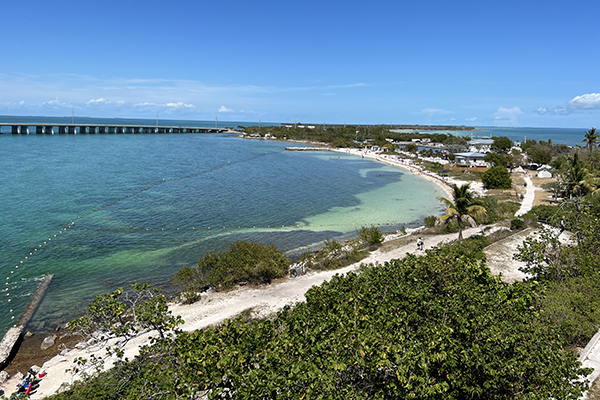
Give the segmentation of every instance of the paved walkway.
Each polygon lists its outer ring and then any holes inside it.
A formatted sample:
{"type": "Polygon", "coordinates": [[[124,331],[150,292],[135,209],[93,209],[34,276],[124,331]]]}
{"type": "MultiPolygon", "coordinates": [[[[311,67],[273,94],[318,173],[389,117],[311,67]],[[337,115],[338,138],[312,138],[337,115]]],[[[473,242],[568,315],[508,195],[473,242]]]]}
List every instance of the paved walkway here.
{"type": "Polygon", "coordinates": [[[535,187],[532,181],[529,176],[525,176],[524,178],[527,184],[527,190],[520,208],[514,216],[520,216],[526,213],[532,209],[533,203],[535,196],[535,187]]]}

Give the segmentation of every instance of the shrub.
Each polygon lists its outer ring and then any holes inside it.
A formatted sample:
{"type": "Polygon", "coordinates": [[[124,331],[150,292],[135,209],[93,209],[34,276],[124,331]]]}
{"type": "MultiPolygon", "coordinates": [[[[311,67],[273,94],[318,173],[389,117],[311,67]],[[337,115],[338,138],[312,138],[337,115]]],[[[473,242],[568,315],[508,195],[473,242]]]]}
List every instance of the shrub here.
{"type": "Polygon", "coordinates": [[[526,227],[526,223],[521,219],[517,218],[511,220],[511,224],[510,229],[513,230],[520,230],[526,227]]]}
{"type": "MultiPolygon", "coordinates": [[[[483,196],[482,198],[487,214],[488,219],[487,222],[492,223],[512,217],[515,213],[520,208],[520,204],[516,202],[512,201],[499,201],[497,197],[491,196],[483,196]]],[[[482,220],[477,222],[483,222],[482,220]]]]}
{"type": "Polygon", "coordinates": [[[482,179],[483,184],[488,188],[493,189],[511,189],[512,181],[509,174],[507,169],[503,166],[496,166],[491,168],[483,174],[482,179]]]}
{"type": "Polygon", "coordinates": [[[562,219],[564,215],[559,207],[551,205],[536,205],[524,216],[530,219],[535,220],[553,225],[557,223],[562,219]]]}
{"type": "Polygon", "coordinates": [[[579,277],[561,282],[552,282],[547,285],[546,296],[540,299],[540,307],[543,317],[547,317],[551,322],[557,326],[566,343],[572,346],[584,347],[597,331],[600,324],[600,275],[594,275],[583,277],[579,277]]]}
{"type": "Polygon", "coordinates": [[[306,268],[316,270],[329,270],[342,268],[359,261],[369,254],[365,251],[359,251],[359,244],[356,240],[348,242],[344,245],[334,240],[327,239],[325,242],[325,247],[313,253],[303,253],[300,259],[306,268]]]}
{"type": "Polygon", "coordinates": [[[424,218],[424,222],[427,228],[433,228],[438,218],[436,216],[432,215],[424,218]]]}
{"type": "Polygon", "coordinates": [[[267,246],[251,242],[238,241],[230,244],[230,249],[221,253],[211,252],[204,255],[197,262],[195,268],[184,268],[177,273],[174,278],[187,293],[208,284],[215,289],[227,288],[242,282],[246,282],[254,284],[269,283],[274,279],[286,275],[290,260],[272,244],[267,246]]]}
{"type": "Polygon", "coordinates": [[[369,247],[376,246],[380,245],[384,240],[383,234],[379,228],[372,226],[369,228],[363,227],[357,232],[360,240],[369,247]]]}
{"type": "Polygon", "coordinates": [[[180,294],[180,298],[183,304],[191,304],[197,301],[201,298],[200,293],[202,291],[201,280],[198,275],[198,268],[192,268],[187,264],[176,273],[172,279],[173,283],[178,287],[180,294]]]}

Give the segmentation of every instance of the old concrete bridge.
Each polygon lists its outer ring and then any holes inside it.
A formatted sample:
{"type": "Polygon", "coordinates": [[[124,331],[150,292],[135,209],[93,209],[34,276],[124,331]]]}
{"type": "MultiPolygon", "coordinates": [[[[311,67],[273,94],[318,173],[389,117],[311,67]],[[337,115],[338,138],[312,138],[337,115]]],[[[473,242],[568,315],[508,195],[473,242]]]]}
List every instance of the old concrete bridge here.
{"type": "Polygon", "coordinates": [[[172,133],[221,133],[230,131],[226,128],[191,127],[179,126],[158,126],[110,124],[86,124],[64,123],[56,124],[26,122],[26,123],[11,122],[9,123],[0,123],[0,134],[19,134],[23,135],[32,134],[139,134],[172,133]]]}

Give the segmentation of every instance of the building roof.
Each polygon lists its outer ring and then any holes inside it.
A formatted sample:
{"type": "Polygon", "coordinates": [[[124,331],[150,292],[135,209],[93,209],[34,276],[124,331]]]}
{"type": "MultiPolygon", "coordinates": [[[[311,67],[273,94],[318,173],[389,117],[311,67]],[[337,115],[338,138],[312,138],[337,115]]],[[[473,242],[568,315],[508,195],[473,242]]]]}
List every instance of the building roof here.
{"type": "Polygon", "coordinates": [[[485,138],[482,138],[478,139],[471,140],[467,143],[470,145],[492,145],[494,141],[493,139],[485,138]]]}
{"type": "Polygon", "coordinates": [[[469,158],[483,158],[487,155],[485,153],[471,152],[467,152],[465,153],[454,153],[455,156],[457,156],[469,158]]]}

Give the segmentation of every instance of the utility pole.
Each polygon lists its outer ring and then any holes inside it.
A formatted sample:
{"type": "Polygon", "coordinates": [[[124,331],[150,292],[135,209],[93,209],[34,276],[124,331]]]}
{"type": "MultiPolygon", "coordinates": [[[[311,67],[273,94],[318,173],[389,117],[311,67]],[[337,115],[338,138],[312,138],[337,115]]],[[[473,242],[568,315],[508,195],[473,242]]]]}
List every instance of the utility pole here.
{"type": "Polygon", "coordinates": [[[72,108],[72,124],[74,124],[74,108],[72,108]]]}
{"type": "Polygon", "coordinates": [[[215,128],[218,129],[218,116],[216,116],[215,119],[215,128]]]}
{"type": "Polygon", "coordinates": [[[156,126],[158,129],[158,112],[156,115],[156,126]]]}

